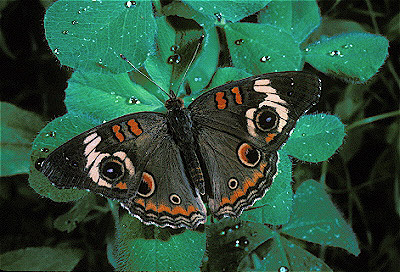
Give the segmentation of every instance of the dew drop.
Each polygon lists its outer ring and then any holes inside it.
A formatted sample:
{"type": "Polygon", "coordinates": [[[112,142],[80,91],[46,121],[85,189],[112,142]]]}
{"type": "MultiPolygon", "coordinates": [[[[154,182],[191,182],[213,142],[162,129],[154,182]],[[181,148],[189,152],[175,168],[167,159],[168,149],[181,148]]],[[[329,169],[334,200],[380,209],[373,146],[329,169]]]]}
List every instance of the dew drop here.
{"type": "Polygon", "coordinates": [[[45,160],[44,158],[40,158],[36,160],[35,164],[35,168],[39,171],[41,170],[42,166],[42,165],[45,160]]]}
{"type": "Polygon", "coordinates": [[[341,52],[338,50],[334,50],[328,53],[330,54],[328,55],[333,56],[342,56],[341,52]]]}
{"type": "Polygon", "coordinates": [[[62,34],[66,35],[70,32],[68,30],[64,30],[63,29],[62,34]]]}
{"type": "Polygon", "coordinates": [[[57,48],[56,47],[53,51],[53,52],[55,55],[59,55],[60,54],[60,50],[57,48]]]}
{"type": "Polygon", "coordinates": [[[41,148],[40,151],[46,153],[50,152],[49,151],[49,149],[47,148],[41,148]]]}
{"type": "Polygon", "coordinates": [[[287,272],[290,270],[285,266],[281,266],[278,270],[278,272],[287,272]]]}
{"type": "Polygon", "coordinates": [[[244,40],[243,39],[239,39],[234,41],[235,45],[240,45],[244,43],[244,40]]]}
{"type": "Polygon", "coordinates": [[[220,232],[219,235],[223,236],[227,234],[226,233],[224,230],[220,232]]]}
{"type": "Polygon", "coordinates": [[[73,25],[79,24],[78,23],[78,21],[74,20],[70,23],[73,25]]]}
{"type": "Polygon", "coordinates": [[[137,5],[136,1],[128,1],[125,3],[125,7],[128,8],[130,8],[136,6],[137,5]]]}
{"type": "Polygon", "coordinates": [[[56,137],[56,132],[52,131],[49,132],[44,135],[47,137],[52,137],[52,138],[56,137]]]}
{"type": "Polygon", "coordinates": [[[167,62],[167,63],[173,65],[171,64],[176,64],[180,63],[181,59],[181,56],[179,54],[175,54],[173,55],[168,57],[167,62]]]}
{"type": "Polygon", "coordinates": [[[260,58],[260,62],[266,62],[270,60],[270,56],[264,56],[260,58]]]}
{"type": "Polygon", "coordinates": [[[222,21],[222,14],[220,13],[214,13],[214,15],[219,23],[220,22],[222,21]]]}
{"type": "Polygon", "coordinates": [[[307,135],[304,133],[302,133],[301,136],[303,136],[303,137],[307,135]]]}
{"type": "Polygon", "coordinates": [[[173,51],[174,52],[179,49],[179,45],[173,45],[170,47],[170,51],[173,51]]]}
{"type": "Polygon", "coordinates": [[[110,93],[111,95],[115,95],[115,91],[111,91],[110,93]]]}
{"type": "Polygon", "coordinates": [[[140,104],[141,103],[136,97],[132,96],[129,98],[128,99],[128,104],[140,104]]]}
{"type": "Polygon", "coordinates": [[[341,47],[347,49],[349,48],[352,48],[353,46],[353,44],[346,44],[341,47]]]}

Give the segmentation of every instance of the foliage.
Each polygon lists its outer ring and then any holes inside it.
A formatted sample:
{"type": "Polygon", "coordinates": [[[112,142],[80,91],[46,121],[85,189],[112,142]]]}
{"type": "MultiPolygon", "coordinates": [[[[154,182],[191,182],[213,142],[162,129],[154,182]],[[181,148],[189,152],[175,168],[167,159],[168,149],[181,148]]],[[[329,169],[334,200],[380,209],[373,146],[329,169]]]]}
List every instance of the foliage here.
{"type": "MultiPolygon", "coordinates": [[[[95,254],[107,254],[109,262],[117,269],[132,270],[197,270],[206,251],[201,270],[220,269],[227,265],[229,269],[252,270],[287,268],[291,270],[342,269],[350,268],[341,259],[356,259],[328,246],[341,247],[354,254],[360,253],[355,236],[325,192],[331,193],[358,234],[362,252],[375,257],[377,246],[364,234],[373,231],[363,199],[379,183],[385,183],[399,192],[398,172],[387,170],[395,167],[399,154],[398,89],[400,81],[390,57],[379,75],[372,78],[387,57],[388,41],[382,36],[365,32],[379,33],[377,18],[389,17],[375,10],[367,0],[367,7],[350,6],[339,1],[327,8],[327,3],[279,1],[234,1],[230,2],[182,1],[154,2],[153,10],[150,1],[71,1],[59,0],[47,10],[44,23],[48,44],[61,63],[75,69],[65,91],[65,104],[69,113],[50,122],[38,135],[33,143],[31,158],[19,150],[3,159],[3,148],[11,134],[26,140],[29,129],[37,132],[42,125],[40,120],[21,116],[28,129],[16,130],[12,114],[4,114],[12,105],[2,104],[2,175],[4,160],[11,174],[23,173],[11,159],[31,164],[30,184],[38,193],[55,201],[76,201],[70,212],[42,209],[52,215],[47,220],[54,221],[54,228],[85,236],[84,244],[66,240],[67,249],[64,254],[57,251],[60,245],[50,241],[41,244],[25,243],[4,246],[2,257],[9,259],[39,255],[61,254],[69,266],[57,266],[70,271],[82,257],[79,248],[88,251],[89,261],[82,260],[76,269],[86,266],[103,270],[90,260],[95,254]],[[37,158],[42,157],[67,140],[93,126],[125,114],[140,111],[162,111],[165,97],[154,85],[134,70],[118,56],[122,53],[164,89],[173,88],[188,104],[202,92],[229,81],[255,74],[277,71],[311,69],[308,63],[318,70],[323,82],[323,95],[318,110],[334,112],[337,116],[326,114],[307,115],[301,118],[290,139],[280,152],[279,172],[270,191],[237,221],[224,220],[207,225],[204,231],[174,230],[146,226],[128,215],[119,215],[118,206],[112,202],[105,207],[88,192],[77,190],[57,190],[33,167],[37,158]],[[351,21],[339,19],[342,5],[354,14],[361,13],[372,18],[373,28],[351,21]],[[185,84],[180,84],[201,34],[205,34],[205,40],[185,78],[185,84]],[[345,131],[342,122],[348,124],[346,142],[334,158],[317,166],[297,161],[318,162],[327,160],[342,143],[345,131]],[[94,243],[85,228],[97,228],[103,236],[94,243]],[[292,163],[288,155],[297,163],[293,169],[295,194],[291,193],[292,163]],[[346,85],[337,80],[326,77],[322,72],[352,82],[346,85]],[[107,250],[97,253],[92,249],[101,247],[101,241],[107,241],[107,250]],[[108,211],[113,213],[115,233],[111,227],[108,211]],[[378,143],[372,158],[369,150],[374,143],[378,143]],[[220,232],[231,232],[218,242],[220,232]],[[366,162],[362,169],[354,167],[360,162],[366,162]],[[376,121],[381,119],[392,120],[390,124],[376,121]],[[99,222],[109,222],[107,228],[99,222]],[[303,249],[311,250],[318,258],[303,249]],[[319,179],[318,184],[309,178],[319,179]],[[255,230],[259,235],[251,236],[255,230]]],[[[397,253],[393,250],[398,234],[391,232],[386,236],[385,247],[378,247],[378,255],[369,262],[370,269],[394,268],[397,253]]],[[[10,188],[16,187],[4,178],[1,186],[3,206],[12,199],[10,188]]],[[[388,18],[381,30],[393,41],[396,37],[396,25],[388,18]]],[[[27,204],[39,201],[30,191],[18,190],[27,204]]],[[[391,198],[384,207],[400,207],[399,196],[391,198]]],[[[18,260],[1,269],[23,269],[18,260]]],[[[43,262],[35,270],[55,269],[43,262]]],[[[54,236],[51,225],[47,224],[46,233],[54,236]]],[[[13,49],[3,51],[12,54],[22,54],[13,49]]],[[[392,216],[398,221],[399,211],[392,216]]],[[[380,194],[387,195],[382,187],[380,194]]]]}

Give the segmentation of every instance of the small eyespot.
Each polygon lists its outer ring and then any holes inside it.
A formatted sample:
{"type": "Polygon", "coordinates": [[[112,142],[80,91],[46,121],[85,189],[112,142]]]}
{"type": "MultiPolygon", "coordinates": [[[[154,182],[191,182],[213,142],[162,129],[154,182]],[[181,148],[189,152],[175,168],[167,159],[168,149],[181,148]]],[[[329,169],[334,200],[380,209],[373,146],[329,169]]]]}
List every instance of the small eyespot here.
{"type": "Polygon", "coordinates": [[[228,187],[232,190],[235,190],[238,186],[238,180],[234,178],[230,178],[232,179],[229,179],[228,183],[228,187]]]}
{"type": "Polygon", "coordinates": [[[106,157],[101,163],[100,169],[100,173],[103,178],[108,181],[114,182],[119,180],[120,179],[124,176],[125,168],[123,163],[119,158],[113,157],[106,157]]]}
{"type": "Polygon", "coordinates": [[[273,129],[277,126],[278,117],[276,113],[268,109],[261,109],[260,111],[256,113],[256,117],[255,119],[257,128],[264,132],[273,129]]]}
{"type": "Polygon", "coordinates": [[[261,159],[261,155],[260,151],[254,148],[248,144],[246,143],[242,143],[239,147],[237,151],[238,159],[239,157],[240,162],[246,166],[251,167],[255,167],[261,159]]]}
{"type": "Polygon", "coordinates": [[[150,197],[155,191],[155,183],[154,179],[152,175],[146,172],[143,172],[141,182],[138,191],[138,195],[145,198],[150,197]]]}
{"type": "Polygon", "coordinates": [[[181,202],[181,198],[176,194],[171,194],[169,197],[169,199],[172,204],[179,205],[181,202]]]}

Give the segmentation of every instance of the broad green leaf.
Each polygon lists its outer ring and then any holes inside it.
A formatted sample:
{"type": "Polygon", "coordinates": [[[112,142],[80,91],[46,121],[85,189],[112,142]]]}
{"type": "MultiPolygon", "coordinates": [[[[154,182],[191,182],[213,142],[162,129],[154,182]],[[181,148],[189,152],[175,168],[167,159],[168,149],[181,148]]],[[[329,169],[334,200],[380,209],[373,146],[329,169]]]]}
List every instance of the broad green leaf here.
{"type": "Polygon", "coordinates": [[[256,255],[253,260],[256,265],[254,269],[249,266],[242,270],[251,271],[333,271],[323,261],[297,245],[292,243],[283,237],[276,234],[273,242],[269,244],[268,253],[263,259],[259,259],[256,255]]]}
{"type": "Polygon", "coordinates": [[[228,46],[231,54],[233,65],[237,68],[243,69],[252,74],[261,74],[270,72],[285,71],[294,71],[301,70],[302,66],[302,57],[299,45],[291,34],[277,27],[266,24],[242,23],[226,24],[224,27],[226,34],[228,46]]]}
{"type": "Polygon", "coordinates": [[[233,67],[224,67],[222,68],[218,68],[213,78],[209,87],[209,89],[215,88],[228,82],[243,79],[252,76],[252,74],[248,73],[244,70],[233,67]]]}
{"type": "Polygon", "coordinates": [[[271,1],[269,0],[247,1],[243,0],[237,1],[238,0],[218,1],[209,1],[187,0],[182,1],[193,8],[193,9],[216,23],[223,23],[227,21],[236,22],[246,17],[255,13],[267,5],[271,1]]]}
{"type": "Polygon", "coordinates": [[[72,231],[76,228],[77,224],[81,222],[88,214],[94,207],[96,203],[95,194],[88,194],[88,195],[78,200],[70,210],[66,213],[62,215],[55,219],[54,223],[54,227],[59,230],[68,232],[68,233],[72,231]]]}
{"type": "Polygon", "coordinates": [[[279,156],[278,169],[277,173],[270,188],[266,193],[264,197],[256,202],[251,209],[245,210],[239,219],[266,224],[279,225],[286,224],[289,220],[292,209],[292,201],[293,195],[291,183],[292,183],[292,164],[289,158],[285,152],[281,150],[278,151],[279,156]]]}
{"type": "Polygon", "coordinates": [[[38,159],[47,157],[48,154],[71,138],[101,123],[101,121],[80,113],[69,112],[65,115],[55,119],[39,132],[32,145],[30,172],[29,181],[31,187],[38,193],[55,201],[62,202],[77,200],[89,193],[85,190],[71,189],[59,189],[52,185],[48,179],[40,172],[36,169],[35,165],[38,159]]]}
{"type": "Polygon", "coordinates": [[[50,47],[62,64],[76,69],[116,73],[126,72],[133,69],[120,58],[118,54],[123,54],[136,66],[141,66],[151,50],[154,50],[153,45],[156,28],[154,17],[152,11],[151,1],[123,1],[119,0],[85,1],[73,1],[61,0],[56,2],[47,10],[44,20],[46,38],[50,47]]]}
{"type": "MultiPolygon", "coordinates": [[[[151,79],[155,81],[161,88],[168,91],[170,87],[172,73],[173,67],[171,64],[168,64],[168,58],[176,53],[170,49],[175,45],[176,33],[170,24],[166,21],[166,17],[161,17],[156,19],[157,26],[158,30],[156,36],[158,49],[156,54],[149,56],[146,60],[144,66],[151,79]]],[[[154,83],[148,82],[142,86],[147,86],[151,83],[150,90],[155,88],[154,83]]]]}
{"type": "Polygon", "coordinates": [[[283,225],[282,232],[297,238],[319,244],[344,248],[344,249],[357,256],[360,252],[356,237],[351,228],[346,222],[340,213],[332,202],[327,194],[324,190],[322,185],[313,180],[306,181],[298,188],[294,197],[293,212],[291,219],[287,225],[283,225]]]}
{"type": "Polygon", "coordinates": [[[62,247],[57,247],[53,248],[49,247],[29,247],[22,249],[16,250],[4,253],[0,255],[0,269],[8,271],[72,271],[83,256],[83,251],[79,249],[66,248],[62,247]]]}
{"type": "Polygon", "coordinates": [[[24,174],[29,173],[30,158],[29,155],[32,145],[32,141],[38,132],[45,124],[37,114],[21,109],[11,104],[3,102],[0,102],[1,117],[0,130],[0,166],[1,164],[0,172],[0,176],[10,176],[18,174],[24,174]]]}
{"type": "Polygon", "coordinates": [[[108,121],[127,114],[143,111],[153,111],[163,106],[163,103],[141,86],[131,81],[128,73],[116,74],[117,75],[105,74],[99,74],[92,72],[82,72],[78,70],[74,72],[68,83],[68,88],[64,91],[66,92],[65,103],[68,111],[78,111],[89,114],[96,119],[104,121],[108,121]]]}
{"type": "Polygon", "coordinates": [[[267,5],[269,6],[262,10],[259,15],[259,22],[273,25],[293,35],[294,39],[299,43],[303,41],[319,26],[321,19],[318,6],[316,1],[298,1],[273,1],[267,5]]]}
{"type": "Polygon", "coordinates": [[[329,159],[342,144],[345,135],[344,126],[342,122],[336,116],[324,114],[316,114],[314,115],[305,115],[301,117],[297,123],[296,127],[283,148],[288,154],[304,161],[313,162],[320,162],[329,159]]]}
{"type": "Polygon", "coordinates": [[[363,27],[358,23],[354,21],[347,20],[341,19],[336,19],[328,17],[323,17],[320,26],[312,33],[307,41],[308,43],[312,43],[318,41],[322,36],[326,36],[331,37],[339,34],[348,33],[366,33],[363,27]]]}
{"type": "Polygon", "coordinates": [[[377,35],[365,33],[348,33],[330,37],[323,37],[318,41],[308,46],[305,50],[305,61],[309,63],[317,69],[325,73],[331,74],[351,80],[355,82],[365,82],[374,75],[383,64],[388,54],[389,41],[384,37],[377,35]]]}
{"type": "Polygon", "coordinates": [[[273,236],[273,231],[263,224],[248,222],[236,219],[229,218],[225,218],[216,223],[206,227],[207,237],[207,245],[206,258],[203,258],[202,271],[247,271],[247,269],[238,269],[239,263],[250,254],[258,247],[273,236]]]}
{"type": "Polygon", "coordinates": [[[115,251],[113,255],[116,260],[117,264],[116,270],[133,271],[184,271],[198,271],[205,249],[206,238],[204,233],[181,229],[175,230],[168,228],[158,228],[152,225],[148,226],[143,224],[137,219],[125,213],[117,227],[116,232],[115,251]],[[181,233],[175,235],[172,233],[181,233]]]}

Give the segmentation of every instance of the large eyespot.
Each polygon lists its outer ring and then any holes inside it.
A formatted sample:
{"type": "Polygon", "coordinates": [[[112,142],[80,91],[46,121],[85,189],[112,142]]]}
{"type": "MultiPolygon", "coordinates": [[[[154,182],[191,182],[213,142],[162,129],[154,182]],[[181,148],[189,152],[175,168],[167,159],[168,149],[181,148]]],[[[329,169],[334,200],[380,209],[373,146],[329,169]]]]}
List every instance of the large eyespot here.
{"type": "Polygon", "coordinates": [[[255,119],[257,128],[264,132],[273,129],[277,126],[278,117],[276,113],[276,112],[266,108],[267,109],[263,109],[259,110],[256,114],[256,118],[255,119]]]}
{"type": "Polygon", "coordinates": [[[248,144],[246,143],[242,143],[239,147],[237,151],[238,159],[239,157],[240,162],[246,166],[251,167],[253,167],[257,165],[261,158],[261,154],[260,151],[259,151],[248,144]]]}
{"type": "Polygon", "coordinates": [[[104,159],[101,163],[100,169],[100,173],[101,177],[108,181],[115,182],[122,178],[123,177],[125,172],[125,168],[124,163],[119,159],[121,158],[109,156],[104,159]]]}
{"type": "Polygon", "coordinates": [[[152,175],[146,172],[143,172],[141,182],[139,186],[138,193],[139,196],[146,198],[151,196],[155,191],[155,182],[152,175]]]}

